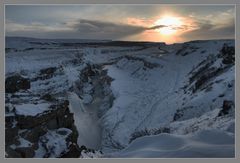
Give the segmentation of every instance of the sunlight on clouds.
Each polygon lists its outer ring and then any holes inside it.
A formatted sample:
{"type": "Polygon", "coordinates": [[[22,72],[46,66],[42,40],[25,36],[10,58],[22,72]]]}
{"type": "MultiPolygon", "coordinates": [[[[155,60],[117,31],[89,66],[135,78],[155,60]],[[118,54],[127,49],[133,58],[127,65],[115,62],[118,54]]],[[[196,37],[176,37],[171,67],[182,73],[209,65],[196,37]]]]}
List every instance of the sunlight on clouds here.
{"type": "Polygon", "coordinates": [[[234,24],[235,10],[233,6],[222,8],[219,6],[176,6],[153,5],[139,6],[135,5],[131,6],[111,5],[104,6],[100,5],[89,5],[83,6],[56,7],[36,7],[31,10],[31,6],[23,8],[20,6],[13,6],[5,8],[7,12],[6,17],[6,34],[10,36],[15,36],[36,37],[42,38],[46,36],[50,38],[65,38],[88,39],[105,39],[120,40],[143,41],[150,41],[172,43],[200,39],[233,38],[234,34],[234,24]],[[50,8],[52,13],[48,18],[47,15],[42,13],[43,10],[47,12],[50,8]],[[26,15],[20,17],[18,15],[26,15]]]}
{"type": "Polygon", "coordinates": [[[183,23],[182,22],[180,19],[181,18],[169,16],[166,16],[162,18],[157,20],[155,23],[157,25],[162,25],[167,26],[159,29],[155,29],[158,31],[162,34],[165,35],[169,35],[173,34],[177,32],[179,27],[181,27],[183,23]]]}

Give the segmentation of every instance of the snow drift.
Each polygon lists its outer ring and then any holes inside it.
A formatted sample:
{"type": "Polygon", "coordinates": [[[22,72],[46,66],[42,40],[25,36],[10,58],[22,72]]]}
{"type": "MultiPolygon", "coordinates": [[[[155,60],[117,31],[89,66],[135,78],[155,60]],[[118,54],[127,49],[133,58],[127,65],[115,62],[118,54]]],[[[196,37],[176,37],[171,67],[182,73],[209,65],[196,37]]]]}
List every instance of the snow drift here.
{"type": "Polygon", "coordinates": [[[118,153],[110,155],[110,157],[116,157],[123,158],[121,157],[130,158],[229,158],[234,157],[234,136],[228,133],[224,132],[220,132],[216,130],[204,130],[194,135],[184,135],[162,134],[154,136],[148,136],[140,138],[132,142],[127,148],[123,150],[118,153]]]}

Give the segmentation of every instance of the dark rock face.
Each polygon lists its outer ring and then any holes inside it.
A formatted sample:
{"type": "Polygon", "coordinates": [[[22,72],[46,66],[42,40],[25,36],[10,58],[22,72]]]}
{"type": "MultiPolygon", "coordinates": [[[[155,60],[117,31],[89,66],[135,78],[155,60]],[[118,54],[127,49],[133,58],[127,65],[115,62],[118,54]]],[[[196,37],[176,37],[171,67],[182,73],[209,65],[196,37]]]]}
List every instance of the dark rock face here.
{"type": "Polygon", "coordinates": [[[32,81],[43,80],[49,79],[53,77],[57,70],[57,67],[51,67],[47,68],[41,69],[37,77],[32,79],[32,81]]]}
{"type": "MultiPolygon", "coordinates": [[[[66,128],[72,131],[70,135],[66,138],[66,142],[68,145],[68,150],[66,153],[62,153],[59,157],[80,157],[80,152],[79,148],[77,144],[78,133],[74,124],[73,114],[71,114],[68,107],[69,103],[67,100],[63,102],[59,101],[52,105],[50,110],[45,112],[42,114],[35,116],[26,116],[14,114],[16,115],[12,117],[10,116],[5,118],[6,124],[6,137],[5,144],[7,155],[7,157],[12,158],[29,158],[34,157],[36,149],[37,151],[39,144],[40,138],[46,134],[49,130],[53,130],[61,128],[66,128]],[[19,144],[18,139],[20,137],[32,143],[32,145],[28,147],[17,147],[13,150],[10,146],[14,144],[17,145],[19,144]],[[10,125],[13,121],[18,122],[14,125],[10,125]]],[[[67,134],[63,132],[65,131],[60,131],[56,134],[62,135],[67,134]]],[[[47,155],[43,156],[47,158],[47,155]]]]}
{"type": "Polygon", "coordinates": [[[69,151],[63,154],[62,154],[61,158],[79,158],[81,154],[81,150],[79,149],[78,145],[75,144],[71,144],[68,149],[69,149],[69,151]]]}
{"type": "Polygon", "coordinates": [[[19,128],[17,127],[8,128],[10,127],[6,128],[5,129],[5,133],[6,137],[5,135],[5,141],[6,145],[9,144],[16,143],[17,141],[17,137],[19,128]]]}
{"type": "Polygon", "coordinates": [[[233,101],[224,100],[223,103],[222,109],[220,111],[218,115],[219,116],[223,116],[229,114],[229,113],[233,107],[234,104],[233,101]]]}
{"type": "Polygon", "coordinates": [[[21,158],[22,157],[20,153],[17,152],[13,149],[8,146],[6,146],[5,152],[7,153],[6,157],[11,158],[21,158]]]}
{"type": "Polygon", "coordinates": [[[208,72],[204,73],[203,75],[198,78],[193,89],[193,93],[194,92],[199,89],[206,83],[211,79],[215,77],[221,73],[222,73],[224,69],[222,68],[215,68],[213,69],[209,69],[208,72]]]}
{"type": "Polygon", "coordinates": [[[176,55],[186,56],[186,55],[196,52],[199,48],[195,46],[191,45],[188,43],[184,43],[181,49],[179,49],[176,53],[176,55]]]}
{"type": "Polygon", "coordinates": [[[87,67],[84,68],[81,73],[81,78],[83,79],[82,82],[88,82],[88,79],[98,74],[97,70],[96,72],[96,66],[98,65],[93,65],[87,64],[87,67]]]}
{"type": "MultiPolygon", "coordinates": [[[[219,52],[218,54],[210,54],[195,67],[188,73],[189,77],[189,83],[183,87],[185,94],[187,91],[192,93],[193,94],[197,92],[198,91],[210,91],[212,88],[213,83],[212,81],[218,76],[227,71],[235,64],[235,50],[233,46],[229,46],[229,45],[225,43],[222,48],[219,52]],[[220,59],[218,58],[222,58],[222,63],[215,63],[220,59]]],[[[228,88],[232,87],[230,84],[228,88]]]]}
{"type": "Polygon", "coordinates": [[[5,83],[5,87],[6,93],[14,93],[22,89],[25,90],[29,89],[30,87],[30,80],[21,76],[22,75],[16,74],[18,75],[11,76],[7,78],[6,77],[5,83]]]}
{"type": "Polygon", "coordinates": [[[52,74],[58,69],[55,67],[51,67],[49,68],[41,69],[40,72],[41,75],[46,74],[47,75],[52,74]]]}
{"type": "Polygon", "coordinates": [[[59,128],[61,127],[68,128],[72,126],[74,121],[73,118],[73,114],[69,112],[68,103],[68,101],[64,101],[63,103],[52,105],[51,108],[53,110],[46,111],[36,116],[32,116],[16,115],[16,119],[18,122],[17,126],[21,129],[31,129],[37,126],[42,125],[46,125],[48,129],[49,128],[59,128]],[[53,123],[57,125],[52,125],[53,123]]]}
{"type": "Polygon", "coordinates": [[[225,64],[234,64],[235,60],[235,48],[233,46],[229,46],[226,44],[224,44],[220,52],[220,55],[219,56],[223,58],[222,63],[225,64]]]}
{"type": "Polygon", "coordinates": [[[22,147],[20,148],[16,148],[15,151],[20,154],[21,157],[24,158],[32,158],[33,157],[35,153],[33,148],[31,147],[22,147]]]}
{"type": "Polygon", "coordinates": [[[51,95],[48,93],[46,94],[42,96],[41,95],[41,99],[52,102],[53,101],[56,99],[51,95]]]}
{"type": "Polygon", "coordinates": [[[47,128],[44,126],[37,126],[33,128],[28,130],[27,131],[20,134],[20,136],[21,136],[25,139],[33,143],[38,141],[40,136],[42,136],[47,132],[47,128]]]}

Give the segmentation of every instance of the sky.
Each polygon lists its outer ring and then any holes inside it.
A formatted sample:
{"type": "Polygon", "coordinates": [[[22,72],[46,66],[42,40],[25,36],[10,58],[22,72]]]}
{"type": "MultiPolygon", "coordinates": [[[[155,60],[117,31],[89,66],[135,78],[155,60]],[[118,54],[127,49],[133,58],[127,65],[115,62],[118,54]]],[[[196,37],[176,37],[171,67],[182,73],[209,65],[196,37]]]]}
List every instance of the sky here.
{"type": "Polygon", "coordinates": [[[88,5],[5,5],[5,32],[6,36],[15,36],[41,38],[79,39],[115,40],[138,41],[147,41],[173,43],[184,42],[194,40],[221,39],[235,39],[235,6],[231,5],[155,5],[122,5],[106,4],[100,5],[94,4],[88,5]]]}

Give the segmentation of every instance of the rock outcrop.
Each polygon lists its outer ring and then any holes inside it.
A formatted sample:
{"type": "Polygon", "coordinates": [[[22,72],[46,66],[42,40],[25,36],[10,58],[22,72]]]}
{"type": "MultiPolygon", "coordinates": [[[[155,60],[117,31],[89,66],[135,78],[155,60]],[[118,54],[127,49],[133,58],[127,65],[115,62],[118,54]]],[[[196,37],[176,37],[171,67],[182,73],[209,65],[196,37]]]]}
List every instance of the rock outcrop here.
{"type": "Polygon", "coordinates": [[[22,89],[22,90],[26,90],[30,88],[30,80],[27,78],[22,77],[20,74],[17,74],[6,78],[5,83],[5,89],[6,93],[14,93],[22,89]]]}
{"type": "MultiPolygon", "coordinates": [[[[6,146],[7,157],[34,157],[36,151],[39,147],[39,143],[41,138],[48,132],[54,130],[65,128],[71,130],[71,132],[66,138],[66,143],[68,147],[69,147],[67,151],[63,151],[58,157],[80,157],[80,151],[78,147],[77,142],[78,133],[74,124],[73,114],[69,110],[69,104],[67,100],[65,101],[59,101],[54,104],[50,106],[49,110],[35,116],[29,116],[19,115],[13,112],[16,116],[7,116],[5,120],[6,120],[6,142],[5,146],[6,146]],[[26,148],[26,146],[22,147],[21,138],[30,143],[26,148]]],[[[65,134],[62,132],[56,132],[60,135],[65,134]]],[[[45,154],[44,157],[48,157],[45,154]]],[[[43,142],[40,143],[44,144],[43,142]]],[[[48,150],[49,153],[49,149],[48,150]]]]}

